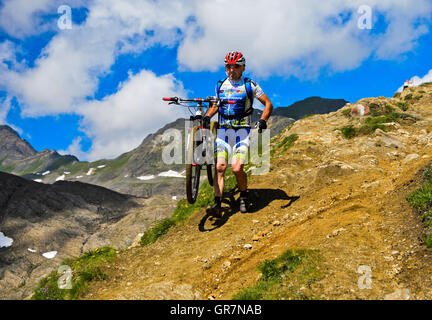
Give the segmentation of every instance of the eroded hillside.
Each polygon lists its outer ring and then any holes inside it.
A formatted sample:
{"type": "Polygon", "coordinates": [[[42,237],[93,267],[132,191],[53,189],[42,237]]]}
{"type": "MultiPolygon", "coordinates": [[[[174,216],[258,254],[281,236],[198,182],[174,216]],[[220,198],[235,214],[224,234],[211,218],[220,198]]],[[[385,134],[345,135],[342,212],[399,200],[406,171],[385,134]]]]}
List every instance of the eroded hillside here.
{"type": "Polygon", "coordinates": [[[57,267],[64,259],[77,256],[90,249],[108,245],[120,248],[128,247],[140,232],[145,229],[154,221],[165,217],[173,210],[175,202],[162,197],[154,197],[150,199],[139,198],[118,193],[98,186],[77,182],[59,181],[52,185],[48,185],[31,181],[9,174],[0,172],[0,217],[1,231],[13,241],[11,246],[0,246],[0,299],[24,299],[31,295],[39,280],[57,267]],[[55,254],[47,258],[43,255],[50,252],[55,254]]]}
{"type": "Polygon", "coordinates": [[[260,277],[257,267],[265,260],[273,259],[289,249],[317,249],[322,258],[318,266],[321,276],[299,288],[303,298],[334,299],[376,299],[393,298],[432,299],[432,253],[422,242],[420,238],[423,226],[420,217],[407,202],[405,197],[422,184],[422,172],[432,158],[432,84],[408,89],[396,98],[375,98],[365,99],[330,114],[313,116],[298,121],[272,140],[271,171],[266,175],[252,176],[249,187],[253,204],[250,213],[241,214],[235,203],[225,204],[226,211],[222,220],[213,220],[206,216],[204,210],[195,211],[186,222],[171,229],[154,243],[144,247],[132,248],[121,253],[106,268],[107,280],[94,282],[84,299],[230,299],[242,289],[255,284],[260,277]],[[355,117],[351,108],[360,102],[369,108],[369,115],[355,117]],[[365,267],[370,270],[371,282],[369,287],[362,287],[359,280],[365,267]]]}

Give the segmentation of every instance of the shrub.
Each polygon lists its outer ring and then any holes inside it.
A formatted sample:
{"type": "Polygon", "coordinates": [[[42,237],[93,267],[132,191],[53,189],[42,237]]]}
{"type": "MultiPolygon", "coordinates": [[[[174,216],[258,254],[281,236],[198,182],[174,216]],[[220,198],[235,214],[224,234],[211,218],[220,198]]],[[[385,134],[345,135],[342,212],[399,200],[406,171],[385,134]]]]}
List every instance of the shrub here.
{"type": "Polygon", "coordinates": [[[320,280],[322,276],[318,266],[321,261],[319,251],[315,250],[288,250],[274,260],[267,260],[261,263],[258,268],[262,276],[255,285],[244,289],[234,295],[233,299],[238,300],[291,299],[315,299],[317,295],[312,291],[312,285],[320,280]]]}
{"type": "Polygon", "coordinates": [[[350,108],[346,108],[348,109],[344,109],[342,112],[342,115],[347,116],[349,117],[351,114],[351,110],[350,108]]]}
{"type": "Polygon", "coordinates": [[[349,139],[355,137],[357,135],[357,131],[355,127],[351,125],[348,126],[342,127],[340,130],[344,137],[348,138],[349,139]]]}
{"type": "Polygon", "coordinates": [[[427,247],[430,248],[432,247],[432,170],[431,165],[428,165],[423,173],[424,182],[421,187],[414,191],[409,195],[407,196],[407,200],[421,215],[422,220],[424,227],[422,234],[422,238],[427,247]]]}
{"type": "Polygon", "coordinates": [[[72,289],[59,289],[58,282],[62,275],[57,272],[57,270],[54,271],[40,281],[31,299],[34,300],[67,300],[79,298],[86,290],[91,281],[107,279],[107,274],[103,270],[103,266],[113,258],[116,253],[115,249],[108,247],[103,247],[92,250],[86,252],[78,258],[74,259],[67,259],[62,262],[62,265],[68,266],[72,272],[72,277],[71,281],[72,285],[72,289]]]}
{"type": "Polygon", "coordinates": [[[407,94],[404,98],[404,100],[408,100],[412,99],[413,96],[411,92],[410,94],[407,94]]]}
{"type": "Polygon", "coordinates": [[[397,102],[395,103],[397,107],[399,107],[402,111],[406,111],[408,108],[408,104],[405,102],[397,102]]]}

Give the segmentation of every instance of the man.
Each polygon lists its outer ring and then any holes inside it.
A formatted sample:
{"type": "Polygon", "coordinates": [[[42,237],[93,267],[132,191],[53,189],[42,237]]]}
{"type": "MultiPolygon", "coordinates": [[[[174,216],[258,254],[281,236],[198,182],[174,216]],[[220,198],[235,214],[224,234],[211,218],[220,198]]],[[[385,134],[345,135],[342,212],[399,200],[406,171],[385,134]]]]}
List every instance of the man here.
{"type": "Polygon", "coordinates": [[[265,107],[260,120],[255,124],[260,130],[268,128],[266,123],[272,112],[273,106],[269,99],[256,82],[247,79],[242,76],[245,69],[245,59],[241,52],[229,52],[225,58],[225,70],[228,77],[224,81],[220,81],[216,89],[216,95],[219,102],[229,100],[231,103],[216,103],[211,106],[203,120],[204,126],[207,127],[210,122],[210,118],[218,112],[220,113],[219,127],[216,143],[216,176],[214,180],[214,189],[215,201],[213,206],[207,208],[207,214],[217,217],[221,217],[222,213],[221,203],[224,187],[224,177],[228,162],[229,156],[232,156],[231,166],[237,182],[240,191],[239,206],[242,213],[247,212],[249,204],[248,200],[247,183],[247,176],[244,170],[244,164],[247,160],[249,144],[249,135],[251,127],[251,117],[253,98],[258,99],[265,107]]]}

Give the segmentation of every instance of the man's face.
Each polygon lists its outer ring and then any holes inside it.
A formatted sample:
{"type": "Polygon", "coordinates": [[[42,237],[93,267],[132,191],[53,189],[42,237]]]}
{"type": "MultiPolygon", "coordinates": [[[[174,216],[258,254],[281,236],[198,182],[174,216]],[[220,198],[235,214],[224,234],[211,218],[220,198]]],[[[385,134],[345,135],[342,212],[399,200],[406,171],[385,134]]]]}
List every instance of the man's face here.
{"type": "Polygon", "coordinates": [[[233,64],[229,64],[225,66],[225,68],[227,75],[231,81],[237,81],[241,79],[242,74],[245,69],[245,66],[233,64]]]}

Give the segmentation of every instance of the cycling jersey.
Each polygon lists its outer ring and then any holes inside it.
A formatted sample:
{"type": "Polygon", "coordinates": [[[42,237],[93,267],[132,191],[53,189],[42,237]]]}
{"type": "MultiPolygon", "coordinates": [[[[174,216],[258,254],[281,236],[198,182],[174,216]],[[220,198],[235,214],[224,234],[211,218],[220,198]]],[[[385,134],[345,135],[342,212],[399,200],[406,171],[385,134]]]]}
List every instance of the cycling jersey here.
{"type": "MultiPolygon", "coordinates": [[[[232,82],[228,77],[224,82],[219,89],[219,96],[216,88],[216,95],[221,99],[235,100],[235,104],[223,104],[219,107],[220,119],[220,127],[225,128],[232,128],[236,129],[241,128],[251,128],[251,115],[245,117],[241,117],[247,107],[254,102],[248,99],[243,76],[240,81],[236,83],[232,82]],[[232,119],[232,116],[238,116],[240,117],[232,119]],[[228,117],[231,119],[224,118],[224,115],[228,117]]],[[[260,98],[264,93],[259,85],[255,82],[251,80],[251,85],[254,98],[260,98]]]]}

